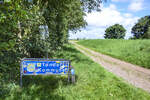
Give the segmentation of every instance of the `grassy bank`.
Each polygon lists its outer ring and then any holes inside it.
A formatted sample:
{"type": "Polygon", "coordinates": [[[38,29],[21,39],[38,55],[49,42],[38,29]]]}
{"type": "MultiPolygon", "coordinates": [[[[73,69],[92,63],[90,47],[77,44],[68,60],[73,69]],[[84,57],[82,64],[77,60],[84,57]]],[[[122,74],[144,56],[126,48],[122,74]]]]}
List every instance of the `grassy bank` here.
{"type": "Polygon", "coordinates": [[[122,60],[124,60],[133,64],[139,65],[144,67],[146,68],[150,68],[150,40],[107,40],[98,39],[94,40],[82,40],[78,42],[78,43],[82,45],[98,52],[100,52],[104,54],[110,55],[114,57],[118,58],[122,60]]]}
{"type": "Polygon", "coordinates": [[[125,83],[120,79],[115,76],[111,73],[108,72],[97,64],[92,61],[87,57],[75,49],[70,45],[69,45],[64,48],[64,51],[60,52],[57,57],[58,58],[62,58],[69,59],[71,60],[76,72],[76,79],[77,81],[75,85],[68,84],[67,81],[67,77],[55,76],[32,76],[24,77],[23,80],[23,86],[22,90],[18,85],[10,85],[10,91],[6,97],[1,99],[4,100],[150,100],[150,94],[142,90],[125,83]]]}

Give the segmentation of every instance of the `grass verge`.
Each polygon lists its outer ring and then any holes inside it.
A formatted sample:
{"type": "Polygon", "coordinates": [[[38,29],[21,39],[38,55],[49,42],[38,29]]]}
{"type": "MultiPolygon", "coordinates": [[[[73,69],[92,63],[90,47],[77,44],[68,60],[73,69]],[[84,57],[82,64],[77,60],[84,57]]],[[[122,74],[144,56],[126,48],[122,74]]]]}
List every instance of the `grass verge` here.
{"type": "Polygon", "coordinates": [[[94,40],[82,40],[77,43],[81,45],[82,45],[95,51],[100,52],[104,54],[106,54],[114,57],[129,62],[133,64],[139,65],[146,68],[150,68],[150,40],[112,40],[106,39],[108,40],[96,39],[94,40]]]}
{"type": "Polygon", "coordinates": [[[106,71],[104,68],[99,66],[99,64],[95,63],[89,58],[84,55],[78,51],[70,45],[66,45],[68,46],[65,46],[63,51],[58,54],[57,58],[63,58],[68,59],[72,61],[72,66],[74,66],[76,73],[76,83],[75,85],[69,84],[67,82],[67,77],[63,76],[27,76],[23,78],[23,88],[21,88],[17,85],[13,84],[10,85],[10,90],[8,94],[5,98],[2,98],[2,100],[150,100],[150,94],[144,91],[126,83],[121,79],[117,77],[111,73],[106,71]]]}

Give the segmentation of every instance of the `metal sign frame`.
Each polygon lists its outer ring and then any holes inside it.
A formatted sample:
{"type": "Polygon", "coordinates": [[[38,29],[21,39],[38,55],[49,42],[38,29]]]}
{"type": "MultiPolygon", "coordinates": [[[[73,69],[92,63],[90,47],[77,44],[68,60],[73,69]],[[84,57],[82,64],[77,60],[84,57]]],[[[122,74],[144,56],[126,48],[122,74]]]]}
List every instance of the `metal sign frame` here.
{"type": "Polygon", "coordinates": [[[70,60],[60,59],[56,59],[42,58],[25,58],[21,60],[20,67],[20,85],[22,88],[22,79],[23,75],[68,75],[68,81],[69,83],[71,79],[73,84],[74,82],[75,84],[75,73],[74,69],[71,65],[71,61],[70,60]],[[33,61],[34,62],[35,61],[37,62],[40,61],[38,62],[47,61],[49,62],[52,61],[56,62],[54,61],[58,62],[57,61],[61,62],[62,61],[70,63],[69,64],[68,68],[67,73],[63,74],[56,74],[50,73],[46,74],[48,73],[44,74],[40,74],[34,73],[30,74],[26,74],[22,71],[24,71],[23,63],[26,61],[29,61],[27,62],[33,61]]]}

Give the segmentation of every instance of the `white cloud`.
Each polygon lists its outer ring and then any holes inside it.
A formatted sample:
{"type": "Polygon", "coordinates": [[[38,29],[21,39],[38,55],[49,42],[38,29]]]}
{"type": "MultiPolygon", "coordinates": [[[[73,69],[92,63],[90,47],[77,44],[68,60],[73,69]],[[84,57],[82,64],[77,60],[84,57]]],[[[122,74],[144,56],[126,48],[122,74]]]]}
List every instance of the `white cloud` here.
{"type": "Polygon", "coordinates": [[[134,11],[135,12],[140,11],[144,9],[144,0],[110,0],[113,2],[129,2],[130,3],[128,7],[128,8],[130,11],[134,11]]]}
{"type": "MultiPolygon", "coordinates": [[[[99,34],[104,32],[102,31],[106,29],[97,28],[93,28],[95,29],[87,30],[84,29],[80,32],[75,33],[77,34],[71,33],[70,34],[70,39],[75,39],[80,38],[84,39],[82,38],[91,39],[97,39],[98,38],[103,39],[103,37],[104,39],[103,34],[99,34]]],[[[88,25],[87,27],[89,27],[88,25]]]]}
{"type": "Polygon", "coordinates": [[[104,27],[115,24],[116,23],[121,23],[121,22],[123,19],[123,17],[122,17],[120,12],[118,12],[115,5],[111,5],[107,8],[102,8],[104,9],[100,12],[94,12],[86,15],[88,16],[85,18],[89,25],[101,27],[104,27]]]}
{"type": "Polygon", "coordinates": [[[122,25],[126,28],[127,32],[126,37],[127,38],[131,36],[131,33],[130,32],[133,25],[137,22],[138,18],[139,17],[134,17],[132,14],[128,13],[122,13],[117,10],[116,6],[112,4],[111,6],[110,4],[110,6],[106,8],[102,8],[102,11],[100,12],[94,12],[87,14],[87,16],[85,18],[86,22],[87,20],[88,25],[84,30],[83,28],[81,32],[77,32],[77,34],[70,34],[70,38],[95,38],[93,39],[98,38],[103,38],[105,31],[106,28],[117,23],[122,25]]]}
{"type": "Polygon", "coordinates": [[[128,0],[112,0],[112,2],[126,2],[130,0],[128,0]]]}
{"type": "Polygon", "coordinates": [[[135,11],[134,12],[140,11],[144,9],[144,0],[132,0],[129,6],[128,5],[128,9],[131,11],[135,11]]]}
{"type": "Polygon", "coordinates": [[[132,14],[128,13],[127,13],[123,14],[123,15],[128,18],[132,17],[132,14]]]}

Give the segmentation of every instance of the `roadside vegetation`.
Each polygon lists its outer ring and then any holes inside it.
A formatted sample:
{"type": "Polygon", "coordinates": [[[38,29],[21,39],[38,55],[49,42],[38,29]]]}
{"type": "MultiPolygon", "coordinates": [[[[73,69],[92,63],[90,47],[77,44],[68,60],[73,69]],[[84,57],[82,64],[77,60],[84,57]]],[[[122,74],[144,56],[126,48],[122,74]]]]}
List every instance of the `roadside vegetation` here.
{"type": "MultiPolygon", "coordinates": [[[[4,97],[10,93],[10,95],[14,96],[11,90],[13,86],[19,83],[20,75],[20,67],[19,69],[21,59],[24,58],[54,58],[54,55],[57,55],[57,52],[61,51],[64,45],[64,44],[68,42],[69,31],[73,31],[75,32],[81,28],[86,26],[86,22],[84,19],[85,14],[86,16],[86,12],[91,12],[96,10],[100,10],[101,0],[65,0],[9,0],[0,0],[0,98],[4,97]]],[[[16,98],[16,99],[21,100],[23,99],[20,99],[16,98]]],[[[53,89],[53,84],[52,87],[53,89]]],[[[15,94],[18,95],[20,94],[15,94]]],[[[6,99],[1,99],[4,100],[6,99]]],[[[31,99],[26,99],[29,100],[31,99]]]]}
{"type": "Polygon", "coordinates": [[[20,88],[19,85],[15,84],[9,84],[9,89],[6,93],[1,99],[2,100],[100,100],[149,100],[150,98],[150,94],[144,91],[126,83],[121,79],[117,77],[111,73],[105,70],[103,67],[99,66],[99,64],[95,63],[87,57],[78,51],[70,45],[66,45],[61,52],[58,53],[57,58],[61,58],[70,59],[72,62],[72,66],[74,66],[76,75],[76,83],[74,84],[68,84],[67,81],[67,77],[63,76],[24,76],[23,81],[23,88],[20,88]]]}
{"type": "Polygon", "coordinates": [[[86,47],[101,53],[109,55],[131,63],[134,64],[139,65],[143,67],[148,68],[150,69],[150,40],[123,40],[107,39],[105,40],[101,39],[98,39],[94,40],[81,40],[77,43],[80,44],[86,47]]]}

